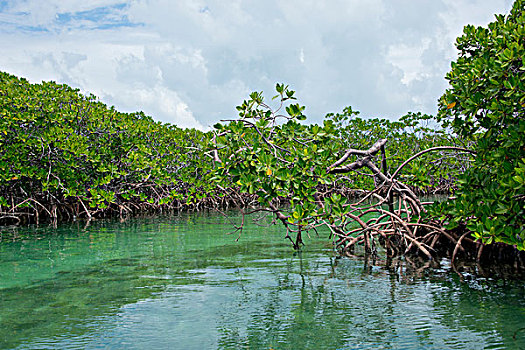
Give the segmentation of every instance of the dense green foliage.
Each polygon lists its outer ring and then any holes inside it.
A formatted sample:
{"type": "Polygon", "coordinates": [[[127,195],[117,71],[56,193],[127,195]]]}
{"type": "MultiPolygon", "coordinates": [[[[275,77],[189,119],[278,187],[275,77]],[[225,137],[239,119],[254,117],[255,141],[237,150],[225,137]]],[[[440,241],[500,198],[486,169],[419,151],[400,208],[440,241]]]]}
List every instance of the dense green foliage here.
{"type": "Polygon", "coordinates": [[[171,125],[157,123],[142,113],[121,113],[66,86],[53,83],[33,84],[2,72],[0,140],[1,144],[0,212],[4,223],[25,218],[37,222],[39,217],[69,219],[80,216],[120,215],[152,209],[187,207],[205,202],[216,207],[228,202],[244,209],[256,205],[275,214],[288,228],[288,238],[293,241],[290,232],[296,232],[294,244],[297,248],[302,241],[301,232],[327,224],[338,237],[369,237],[353,227],[357,221],[367,233],[371,228],[362,221],[371,211],[370,207],[353,207],[348,201],[349,196],[357,197],[374,190],[375,199],[388,195],[379,205],[388,204],[393,211],[394,201],[399,196],[397,216],[409,219],[423,210],[413,192],[447,191],[468,164],[468,156],[438,152],[424,154],[407,163],[402,162],[418,151],[437,146],[451,147],[456,140],[439,128],[429,127],[432,117],[418,113],[410,113],[396,122],[378,119],[363,120],[349,106],[340,113],[327,115],[323,125],[305,125],[304,107],[294,102],[294,92],[281,84],[277,85],[279,107],[274,111],[264,103],[262,93],[254,93],[238,108],[240,119],[216,124],[216,132],[203,133],[196,130],[183,130],[171,125]],[[402,164],[404,168],[396,173],[396,184],[390,177],[393,170],[402,164]],[[344,162],[361,164],[353,168],[345,168],[344,162]],[[402,181],[403,193],[392,194],[399,190],[397,180],[402,181]],[[407,210],[406,193],[413,197],[407,210]],[[283,200],[291,206],[282,207],[283,200]]]}
{"type": "MultiPolygon", "coordinates": [[[[364,119],[358,117],[359,112],[353,111],[351,107],[346,107],[342,112],[337,114],[329,113],[325,118],[329,124],[333,120],[334,128],[334,138],[340,141],[333,153],[334,157],[340,156],[344,150],[351,148],[367,149],[380,139],[388,139],[385,149],[385,156],[389,169],[394,170],[411,156],[419,152],[432,147],[445,146],[458,146],[467,147],[463,139],[449,133],[435,122],[434,116],[419,113],[409,113],[400,117],[397,121],[375,118],[364,119]]],[[[460,156],[456,154],[438,153],[430,153],[417,158],[408,164],[402,173],[398,177],[421,193],[427,194],[448,192],[455,184],[457,176],[469,166],[469,157],[460,156]]],[[[353,188],[373,190],[375,184],[369,176],[359,176],[351,178],[353,188]]]]}
{"type": "Polygon", "coordinates": [[[520,249],[525,249],[525,0],[516,0],[510,14],[506,16],[498,15],[495,22],[490,23],[487,28],[482,27],[466,26],[463,35],[456,40],[459,53],[457,61],[452,63],[452,70],[446,77],[451,86],[441,98],[439,117],[447,122],[455,132],[473,141],[477,154],[474,165],[460,178],[457,199],[444,204],[441,209],[450,219],[449,229],[463,224],[479,239],[486,243],[499,242],[515,245],[520,249]]]}
{"type": "Polygon", "coordinates": [[[133,210],[132,203],[160,206],[176,201],[191,202],[198,186],[203,185],[199,168],[200,156],[196,151],[209,135],[196,130],[184,130],[172,125],[158,123],[141,113],[121,113],[97,101],[94,96],[83,96],[78,90],[51,82],[34,84],[5,73],[0,73],[0,211],[12,213],[25,207],[32,208],[37,213],[44,208],[50,217],[57,217],[56,209],[68,204],[75,208],[66,214],[91,216],[91,211],[104,211],[108,208],[125,212],[133,210]]]}
{"type": "MultiPolygon", "coordinates": [[[[241,186],[240,190],[252,193],[259,193],[261,202],[268,205],[275,196],[313,195],[318,185],[325,184],[335,185],[338,181],[346,189],[363,190],[372,190],[375,185],[373,174],[368,168],[356,176],[342,178],[328,171],[328,167],[338,159],[350,148],[367,149],[380,139],[388,139],[385,156],[390,168],[395,169],[410,156],[429,147],[454,145],[459,139],[451,136],[439,127],[429,127],[430,116],[419,113],[410,113],[393,122],[385,119],[363,119],[356,116],[360,113],[347,106],[341,113],[331,113],[326,116],[322,126],[317,124],[307,125],[298,122],[306,119],[302,112],[305,107],[298,104],[291,104],[285,107],[286,115],[280,115],[279,110],[283,108],[283,104],[292,100],[295,92],[278,83],[277,88],[281,105],[275,112],[264,103],[262,93],[252,93],[251,98],[238,107],[240,119],[225,125],[219,123],[215,125],[218,131],[217,146],[224,158],[229,160],[221,166],[220,177],[229,177],[228,182],[237,183],[241,186]],[[285,123],[278,123],[277,119],[286,119],[285,123]],[[258,180],[272,178],[272,182],[258,180]]],[[[437,157],[431,155],[419,158],[406,167],[400,178],[421,191],[446,191],[452,184],[459,172],[465,169],[468,163],[465,159],[441,154],[437,157]]]]}
{"type": "Polygon", "coordinates": [[[239,120],[229,120],[227,125],[216,124],[216,162],[221,164],[214,175],[218,182],[238,184],[240,193],[255,194],[263,209],[273,213],[287,226],[289,239],[291,231],[296,233],[294,245],[298,247],[301,242],[301,233],[325,224],[343,241],[353,238],[366,240],[366,246],[371,248],[370,237],[382,234],[382,227],[390,224],[391,216],[382,216],[374,223],[366,222],[371,213],[382,213],[381,205],[386,204],[394,211],[394,199],[400,198],[395,219],[403,221],[400,217],[408,218],[415,212],[417,217],[424,210],[413,193],[414,189],[439,188],[453,180],[469,163],[458,156],[451,157],[439,152],[429,153],[415,159],[396,174],[403,182],[391,179],[388,168],[395,169],[418,151],[437,146],[453,147],[453,139],[441,129],[424,126],[431,117],[412,113],[395,122],[377,119],[363,120],[349,106],[340,114],[329,114],[322,125],[305,125],[298,122],[307,119],[303,113],[305,107],[295,102],[295,92],[282,84],[276,85],[278,105],[273,109],[265,103],[261,93],[252,93],[249,99],[239,106],[239,120]],[[374,204],[353,205],[348,200],[348,195],[360,196],[365,195],[380,200],[374,204]],[[291,204],[289,208],[278,208],[278,199],[287,196],[291,204]]]}
{"type": "Polygon", "coordinates": [[[418,113],[408,113],[397,121],[358,118],[359,113],[348,106],[340,113],[327,114],[322,124],[303,124],[305,107],[297,103],[294,91],[281,83],[276,86],[275,106],[266,103],[261,92],[255,92],[238,107],[239,118],[216,123],[214,132],[205,132],[159,123],[141,113],[121,113],[70,87],[50,82],[35,85],[6,73],[0,73],[0,222],[47,216],[52,219],[111,214],[122,215],[151,208],[178,208],[198,205],[208,201],[215,208],[225,203],[271,213],[287,227],[287,236],[297,249],[302,242],[301,233],[326,224],[343,250],[361,242],[371,250],[376,240],[395,253],[416,248],[430,258],[443,236],[453,247],[454,257],[467,233],[485,243],[500,242],[525,250],[525,47],[525,1],[517,0],[509,16],[499,16],[487,28],[467,26],[456,44],[460,54],[447,77],[451,86],[441,98],[438,118],[418,113]],[[446,193],[454,190],[456,196],[429,209],[417,196],[421,194],[446,193]],[[351,203],[348,197],[361,198],[357,203],[351,203]],[[282,207],[283,200],[291,205],[282,207]]]}

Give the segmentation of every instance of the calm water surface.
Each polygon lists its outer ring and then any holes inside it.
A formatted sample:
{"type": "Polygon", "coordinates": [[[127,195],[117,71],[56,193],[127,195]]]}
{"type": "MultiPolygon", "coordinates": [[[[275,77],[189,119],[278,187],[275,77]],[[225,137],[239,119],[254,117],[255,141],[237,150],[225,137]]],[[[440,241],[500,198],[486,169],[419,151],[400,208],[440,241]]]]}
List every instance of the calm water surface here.
{"type": "Polygon", "coordinates": [[[304,251],[299,254],[293,252],[280,226],[267,228],[249,225],[237,243],[237,234],[226,235],[232,227],[224,217],[211,214],[188,214],[175,217],[109,222],[76,223],[53,228],[2,229],[0,235],[0,348],[31,349],[384,349],[478,349],[482,348],[525,349],[525,289],[523,281],[477,278],[464,281],[446,269],[416,272],[368,265],[362,260],[336,259],[325,237],[307,239],[304,251]]]}

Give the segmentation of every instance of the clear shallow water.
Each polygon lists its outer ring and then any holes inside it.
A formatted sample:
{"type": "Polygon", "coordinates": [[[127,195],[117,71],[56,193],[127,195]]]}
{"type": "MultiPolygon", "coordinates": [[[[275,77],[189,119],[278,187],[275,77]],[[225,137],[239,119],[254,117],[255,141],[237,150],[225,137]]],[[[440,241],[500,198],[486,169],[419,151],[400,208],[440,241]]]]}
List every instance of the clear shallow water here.
{"type": "Polygon", "coordinates": [[[229,222],[218,215],[196,214],[169,218],[137,219],[124,222],[98,222],[63,225],[56,229],[42,227],[0,231],[0,348],[37,349],[378,349],[475,349],[486,348],[525,349],[525,282],[481,279],[462,282],[456,274],[443,270],[426,270],[419,274],[382,267],[365,265],[365,261],[335,258],[325,237],[307,239],[304,251],[299,254],[293,252],[280,227],[261,228],[250,224],[237,243],[235,235],[226,235],[231,229],[229,222]],[[14,233],[20,238],[10,240],[14,233]]]}

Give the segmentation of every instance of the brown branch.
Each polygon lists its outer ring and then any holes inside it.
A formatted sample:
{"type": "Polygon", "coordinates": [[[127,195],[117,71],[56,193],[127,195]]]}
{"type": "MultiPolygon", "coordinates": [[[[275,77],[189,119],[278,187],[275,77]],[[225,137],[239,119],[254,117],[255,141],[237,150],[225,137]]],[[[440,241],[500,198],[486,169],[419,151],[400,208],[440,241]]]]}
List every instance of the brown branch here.
{"type": "MultiPolygon", "coordinates": [[[[358,155],[363,156],[370,157],[376,154],[386,143],[388,139],[380,139],[371,147],[367,150],[349,149],[342,157],[327,168],[326,173],[338,173],[333,171],[337,167],[343,163],[352,155],[358,155]]],[[[350,169],[349,171],[354,169],[350,169]]]]}
{"type": "Polygon", "coordinates": [[[437,147],[433,147],[422,151],[414,155],[401,164],[396,170],[391,177],[392,181],[396,177],[403,167],[405,166],[413,160],[426,153],[427,153],[438,150],[454,150],[461,151],[473,154],[477,154],[476,153],[475,151],[459,147],[451,146],[439,146],[437,147]]]}
{"type": "Polygon", "coordinates": [[[371,156],[368,156],[364,158],[351,163],[345,166],[337,168],[332,168],[332,166],[328,167],[327,169],[327,173],[330,174],[346,173],[355,170],[365,167],[371,160],[371,156]]]}

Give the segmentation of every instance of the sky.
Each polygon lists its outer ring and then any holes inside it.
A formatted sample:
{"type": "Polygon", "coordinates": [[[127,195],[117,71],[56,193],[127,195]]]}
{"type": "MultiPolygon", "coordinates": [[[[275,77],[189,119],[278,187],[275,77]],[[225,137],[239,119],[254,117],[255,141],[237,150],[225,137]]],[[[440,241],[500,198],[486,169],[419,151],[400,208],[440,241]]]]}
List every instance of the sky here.
{"type": "Polygon", "coordinates": [[[263,91],[268,103],[274,95],[276,83],[285,83],[295,90],[299,103],[305,105],[308,121],[319,123],[328,112],[340,112],[346,105],[361,112],[361,116],[396,119],[410,111],[436,114],[438,99],[447,87],[445,76],[457,54],[454,43],[466,24],[487,26],[497,13],[509,13],[513,0],[263,0],[8,0],[0,0],[0,70],[25,78],[34,83],[50,80],[66,84],[97,96],[101,101],[124,112],[143,111],[158,121],[205,130],[220,120],[236,118],[236,107],[253,91],[263,91]]]}

